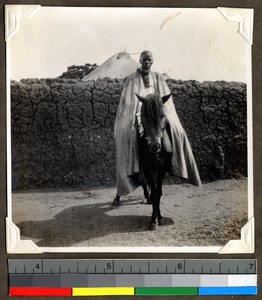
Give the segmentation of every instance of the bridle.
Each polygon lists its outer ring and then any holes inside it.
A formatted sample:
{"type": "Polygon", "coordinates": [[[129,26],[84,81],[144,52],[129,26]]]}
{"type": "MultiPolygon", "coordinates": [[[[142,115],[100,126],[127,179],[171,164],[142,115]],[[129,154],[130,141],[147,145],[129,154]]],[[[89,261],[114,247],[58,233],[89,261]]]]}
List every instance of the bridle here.
{"type": "Polygon", "coordinates": [[[161,97],[161,103],[159,98],[150,98],[156,102],[149,102],[150,104],[149,109],[146,105],[148,111],[146,113],[150,116],[146,121],[150,124],[143,125],[143,118],[145,121],[144,106],[147,100],[147,97],[151,96],[160,96],[155,94],[148,95],[145,99],[145,97],[140,97],[137,93],[136,95],[138,99],[142,104],[140,112],[137,116],[139,135],[144,137],[147,141],[149,150],[152,154],[156,154],[160,152],[162,145],[162,140],[164,132],[165,132],[168,121],[163,109],[163,104],[170,98],[171,94],[161,97]],[[158,134],[153,135],[147,133],[146,127],[150,126],[155,127],[151,130],[158,134]],[[153,103],[155,103],[157,111],[152,112],[152,107],[153,103]],[[160,130],[159,128],[160,125],[160,130]]]}
{"type": "Polygon", "coordinates": [[[147,142],[150,151],[152,143],[159,145],[157,151],[155,152],[149,151],[153,154],[157,154],[161,151],[162,145],[163,132],[166,130],[167,123],[167,119],[166,115],[164,115],[162,120],[161,121],[161,129],[160,134],[154,137],[148,135],[144,125],[143,126],[143,121],[141,117],[141,124],[137,125],[139,126],[139,130],[140,134],[141,132],[143,133],[139,136],[142,137],[142,135],[147,142]]]}

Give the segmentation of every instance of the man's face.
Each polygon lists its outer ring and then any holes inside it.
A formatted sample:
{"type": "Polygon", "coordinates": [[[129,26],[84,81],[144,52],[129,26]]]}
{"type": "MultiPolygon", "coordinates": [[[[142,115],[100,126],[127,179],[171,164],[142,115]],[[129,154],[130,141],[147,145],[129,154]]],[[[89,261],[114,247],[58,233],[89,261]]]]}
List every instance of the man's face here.
{"type": "Polygon", "coordinates": [[[153,58],[151,53],[150,52],[146,52],[142,54],[140,60],[141,66],[143,71],[149,71],[151,67],[153,62],[153,58]]]}

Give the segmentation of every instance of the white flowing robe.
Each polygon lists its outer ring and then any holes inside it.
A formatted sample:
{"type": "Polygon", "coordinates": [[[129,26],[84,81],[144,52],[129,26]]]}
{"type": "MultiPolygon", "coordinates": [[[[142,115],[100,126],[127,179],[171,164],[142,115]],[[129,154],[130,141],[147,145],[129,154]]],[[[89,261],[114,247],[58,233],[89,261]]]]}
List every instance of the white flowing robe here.
{"type": "MultiPolygon", "coordinates": [[[[139,173],[139,165],[137,139],[136,115],[139,110],[140,103],[135,94],[144,96],[152,91],[152,89],[162,97],[171,93],[162,75],[151,71],[149,77],[149,89],[147,94],[139,71],[126,78],[121,96],[115,121],[114,131],[114,135],[116,147],[116,161],[117,183],[117,192],[119,196],[128,194],[136,189],[140,184],[135,175],[139,173]],[[154,83],[152,87],[150,83],[154,83]]],[[[201,186],[201,181],[189,141],[177,115],[172,97],[164,104],[165,113],[170,126],[172,147],[172,162],[171,173],[176,176],[188,179],[188,182],[197,186],[201,186]]]]}

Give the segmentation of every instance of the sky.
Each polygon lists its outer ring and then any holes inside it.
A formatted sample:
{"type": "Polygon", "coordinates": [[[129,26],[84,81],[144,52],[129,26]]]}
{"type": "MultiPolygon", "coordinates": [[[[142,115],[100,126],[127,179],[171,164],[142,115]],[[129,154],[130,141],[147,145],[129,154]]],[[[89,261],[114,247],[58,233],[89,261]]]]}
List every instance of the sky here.
{"type": "Polygon", "coordinates": [[[125,50],[130,53],[132,58],[139,62],[139,53],[146,49],[152,51],[154,59],[152,70],[164,73],[175,79],[205,81],[222,80],[247,82],[247,64],[249,52],[249,45],[238,32],[238,22],[228,22],[217,9],[152,8],[87,8],[65,7],[41,7],[30,19],[19,19],[19,30],[9,39],[10,59],[10,79],[18,80],[25,78],[53,78],[59,76],[66,71],[68,66],[95,63],[99,65],[115,54],[125,50]]]}

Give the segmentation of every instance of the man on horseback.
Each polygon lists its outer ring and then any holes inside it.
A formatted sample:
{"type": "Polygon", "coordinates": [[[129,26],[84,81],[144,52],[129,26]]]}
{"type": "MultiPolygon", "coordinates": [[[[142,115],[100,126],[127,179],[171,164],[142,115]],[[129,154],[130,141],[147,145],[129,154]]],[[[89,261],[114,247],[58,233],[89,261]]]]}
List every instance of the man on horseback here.
{"type": "MultiPolygon", "coordinates": [[[[114,134],[116,145],[116,160],[117,182],[117,201],[119,201],[119,197],[130,193],[136,189],[141,183],[140,169],[138,159],[137,134],[143,134],[143,128],[141,128],[140,112],[141,108],[141,103],[136,95],[144,97],[150,94],[159,94],[161,98],[171,93],[163,76],[159,73],[151,71],[151,67],[153,63],[153,57],[151,51],[142,51],[140,58],[141,68],[131,75],[126,78],[120,100],[116,117],[114,129],[114,134]]],[[[171,173],[176,176],[188,179],[188,182],[201,187],[201,182],[198,171],[190,145],[185,132],[181,124],[177,115],[172,97],[167,101],[164,105],[165,112],[169,125],[171,134],[170,138],[172,146],[172,160],[171,173]]]]}

